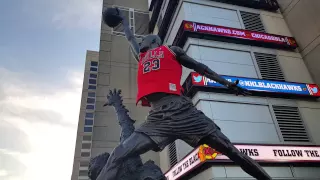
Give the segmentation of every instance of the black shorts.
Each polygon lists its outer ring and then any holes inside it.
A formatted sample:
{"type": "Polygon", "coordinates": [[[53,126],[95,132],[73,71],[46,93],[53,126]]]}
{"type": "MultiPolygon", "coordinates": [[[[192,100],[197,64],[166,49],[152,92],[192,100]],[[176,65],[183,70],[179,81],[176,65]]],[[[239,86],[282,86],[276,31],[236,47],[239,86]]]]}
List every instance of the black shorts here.
{"type": "Polygon", "coordinates": [[[195,107],[190,99],[184,96],[168,95],[153,104],[145,122],[141,126],[134,131],[138,132],[143,133],[150,137],[159,147],[154,151],[159,151],[163,150],[166,146],[177,139],[181,139],[193,147],[197,146],[200,140],[209,135],[220,129],[216,124],[201,111],[195,107]]]}

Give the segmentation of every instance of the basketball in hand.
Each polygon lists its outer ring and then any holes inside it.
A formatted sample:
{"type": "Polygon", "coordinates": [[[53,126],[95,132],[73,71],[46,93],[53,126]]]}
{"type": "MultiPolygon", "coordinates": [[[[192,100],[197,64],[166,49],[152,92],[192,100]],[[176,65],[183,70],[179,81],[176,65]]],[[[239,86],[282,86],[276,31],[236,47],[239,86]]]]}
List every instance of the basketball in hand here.
{"type": "Polygon", "coordinates": [[[122,17],[120,15],[119,9],[115,8],[107,8],[104,12],[103,10],[103,14],[102,16],[104,23],[108,25],[108,26],[113,28],[114,27],[118,26],[121,22],[122,21],[122,17]]]}

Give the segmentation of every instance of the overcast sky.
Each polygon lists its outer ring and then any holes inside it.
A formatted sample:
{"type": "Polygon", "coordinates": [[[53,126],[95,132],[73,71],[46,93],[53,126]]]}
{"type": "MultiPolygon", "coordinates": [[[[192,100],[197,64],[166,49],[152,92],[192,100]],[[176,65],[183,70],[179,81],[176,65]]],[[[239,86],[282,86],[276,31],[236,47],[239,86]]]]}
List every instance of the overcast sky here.
{"type": "Polygon", "coordinates": [[[0,103],[0,180],[70,180],[72,168],[77,125],[78,121],[84,65],[86,50],[98,50],[99,46],[100,26],[102,0],[0,0],[0,7],[0,103]]]}

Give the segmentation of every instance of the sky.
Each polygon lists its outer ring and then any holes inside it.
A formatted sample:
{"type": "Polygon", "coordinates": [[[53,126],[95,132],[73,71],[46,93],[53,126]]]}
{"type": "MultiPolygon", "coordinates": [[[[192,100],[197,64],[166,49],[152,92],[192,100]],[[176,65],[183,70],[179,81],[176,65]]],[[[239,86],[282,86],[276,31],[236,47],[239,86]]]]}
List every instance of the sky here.
{"type": "Polygon", "coordinates": [[[102,0],[0,0],[0,7],[0,126],[0,180],[70,180],[72,169],[78,118],[80,107],[82,82],[86,50],[99,50],[99,43],[102,0]]]}

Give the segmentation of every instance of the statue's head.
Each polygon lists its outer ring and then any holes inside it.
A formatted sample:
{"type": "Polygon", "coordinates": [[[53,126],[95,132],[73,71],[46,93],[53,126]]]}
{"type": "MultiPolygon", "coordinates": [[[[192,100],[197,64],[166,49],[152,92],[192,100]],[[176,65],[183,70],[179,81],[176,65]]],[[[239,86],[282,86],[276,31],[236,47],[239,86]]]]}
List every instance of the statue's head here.
{"type": "Polygon", "coordinates": [[[88,177],[92,180],[96,180],[100,173],[103,168],[107,162],[108,159],[110,155],[108,154],[110,153],[103,153],[91,159],[89,163],[88,172],[88,177]]]}
{"type": "Polygon", "coordinates": [[[142,52],[142,53],[147,51],[151,49],[157,48],[157,47],[161,46],[162,42],[161,38],[157,35],[149,34],[151,35],[148,35],[143,38],[141,43],[140,44],[140,52],[142,52]]]}

